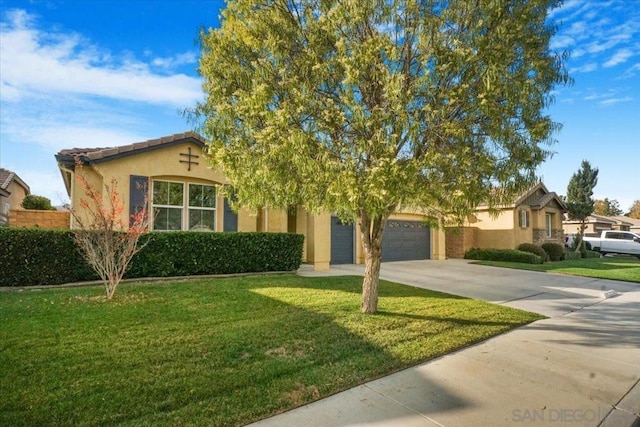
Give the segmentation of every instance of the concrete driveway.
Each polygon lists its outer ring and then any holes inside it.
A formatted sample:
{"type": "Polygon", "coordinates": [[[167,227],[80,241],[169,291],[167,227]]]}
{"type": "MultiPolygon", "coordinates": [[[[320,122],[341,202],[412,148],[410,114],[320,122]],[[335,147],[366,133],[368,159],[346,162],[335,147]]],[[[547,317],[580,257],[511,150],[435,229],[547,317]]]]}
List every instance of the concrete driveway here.
{"type": "MultiPolygon", "coordinates": [[[[493,426],[532,425],[559,426],[640,426],[640,284],[472,265],[463,260],[383,263],[380,278],[401,283],[489,301],[543,314],[550,317],[470,347],[343,392],[255,424],[260,426],[493,426]],[[616,296],[604,299],[603,292],[616,290],[616,296]]],[[[363,265],[333,266],[330,272],[323,273],[301,270],[300,275],[362,275],[363,265]]]]}

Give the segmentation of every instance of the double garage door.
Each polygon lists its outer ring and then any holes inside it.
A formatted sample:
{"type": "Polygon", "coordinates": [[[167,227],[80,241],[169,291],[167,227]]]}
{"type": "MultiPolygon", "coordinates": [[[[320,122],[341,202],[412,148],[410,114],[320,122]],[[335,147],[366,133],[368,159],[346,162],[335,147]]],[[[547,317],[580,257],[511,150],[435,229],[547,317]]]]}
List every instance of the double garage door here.
{"type": "MultiPolygon", "coordinates": [[[[395,261],[429,259],[430,253],[430,229],[419,221],[388,220],[383,237],[382,250],[382,261],[395,261]]],[[[355,236],[353,224],[344,224],[336,217],[332,217],[331,232],[331,264],[341,264],[354,263],[355,249],[355,236]]]]}

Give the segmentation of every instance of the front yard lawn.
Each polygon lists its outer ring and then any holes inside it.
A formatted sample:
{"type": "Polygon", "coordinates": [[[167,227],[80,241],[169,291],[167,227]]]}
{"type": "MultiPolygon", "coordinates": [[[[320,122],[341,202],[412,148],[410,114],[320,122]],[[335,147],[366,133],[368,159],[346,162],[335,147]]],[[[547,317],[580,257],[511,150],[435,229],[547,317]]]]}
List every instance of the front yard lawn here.
{"type": "Polygon", "coordinates": [[[530,264],[496,261],[475,261],[474,264],[486,265],[527,270],[548,272],[591,277],[601,279],[616,280],[634,282],[640,282],[640,260],[630,257],[621,257],[588,258],[555,262],[548,262],[544,264],[530,264]]]}
{"type": "Polygon", "coordinates": [[[484,302],[382,281],[378,315],[364,315],[359,312],[362,277],[305,278],[292,275],[201,280],[186,283],[121,285],[113,301],[105,302],[100,287],[0,293],[0,425],[239,425],[274,414],[485,339],[540,318],[542,316],[484,302]]]}

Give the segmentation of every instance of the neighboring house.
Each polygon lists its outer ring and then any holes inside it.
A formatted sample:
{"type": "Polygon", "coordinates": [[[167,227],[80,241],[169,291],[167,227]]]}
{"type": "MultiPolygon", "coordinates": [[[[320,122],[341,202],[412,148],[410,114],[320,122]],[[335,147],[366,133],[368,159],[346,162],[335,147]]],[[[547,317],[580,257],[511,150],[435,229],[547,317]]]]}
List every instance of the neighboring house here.
{"type": "MultiPolygon", "coordinates": [[[[619,222],[609,217],[592,214],[586,218],[585,225],[586,227],[584,232],[585,236],[594,237],[600,236],[602,231],[619,229],[615,227],[618,226],[619,222]]],[[[579,234],[580,225],[580,221],[564,219],[563,224],[564,234],[569,235],[579,234]]]]}
{"type": "MultiPolygon", "coordinates": [[[[593,214],[587,217],[586,222],[585,236],[592,237],[596,237],[600,236],[602,231],[614,230],[625,231],[631,231],[636,232],[640,231],[640,220],[635,219],[624,216],[615,216],[611,217],[593,214]]],[[[580,226],[580,221],[574,221],[566,220],[562,222],[565,234],[570,235],[577,234],[580,226]]]]}
{"type": "Polygon", "coordinates": [[[30,188],[16,173],[0,167],[0,225],[8,225],[9,210],[15,210],[22,209],[21,204],[24,198],[30,194],[30,188]]]}
{"type": "Polygon", "coordinates": [[[446,240],[446,252],[448,257],[455,258],[462,258],[465,251],[473,247],[481,248],[514,249],[523,243],[530,243],[538,245],[549,242],[563,244],[563,230],[562,225],[563,215],[566,210],[566,205],[555,192],[550,192],[541,181],[510,204],[499,207],[497,215],[490,213],[487,205],[480,205],[468,219],[464,227],[448,228],[446,240]]]}
{"type": "Polygon", "coordinates": [[[640,219],[632,218],[625,216],[613,216],[612,219],[626,223],[628,228],[625,230],[622,229],[624,228],[617,228],[622,231],[629,231],[634,232],[638,234],[640,234],[640,219]]]}
{"type": "MultiPolygon", "coordinates": [[[[84,195],[83,188],[75,183],[76,159],[83,165],[82,172],[92,185],[101,188],[113,178],[119,183],[118,189],[125,202],[124,220],[147,200],[153,212],[152,230],[161,231],[197,231],[230,232],[238,231],[295,232],[305,235],[304,260],[318,270],[329,269],[329,264],[350,263],[362,263],[364,259],[359,229],[352,224],[343,224],[332,214],[311,215],[300,207],[284,211],[266,208],[253,213],[242,209],[235,213],[229,206],[229,202],[220,195],[218,187],[228,183],[221,171],[211,168],[205,154],[205,140],[196,133],[188,132],[123,146],[106,148],[78,148],[62,150],[55,156],[73,207],[78,207],[84,195]]],[[[444,232],[427,228],[418,214],[409,212],[396,215],[389,220],[383,243],[383,260],[444,259],[444,232]]]]}

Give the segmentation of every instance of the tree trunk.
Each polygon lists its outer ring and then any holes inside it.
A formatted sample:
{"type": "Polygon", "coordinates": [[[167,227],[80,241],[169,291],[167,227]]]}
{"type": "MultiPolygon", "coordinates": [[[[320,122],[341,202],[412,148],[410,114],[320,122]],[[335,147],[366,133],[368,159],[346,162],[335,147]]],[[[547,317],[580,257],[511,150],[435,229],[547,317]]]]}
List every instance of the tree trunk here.
{"type": "Polygon", "coordinates": [[[363,246],[365,257],[365,272],[363,280],[363,287],[361,309],[362,313],[373,314],[377,312],[378,296],[378,286],[381,262],[382,246],[382,238],[387,217],[369,218],[365,213],[361,213],[360,218],[360,227],[363,238],[363,246]]]}
{"type": "Polygon", "coordinates": [[[582,251],[582,248],[584,244],[584,235],[586,228],[586,224],[584,219],[583,219],[580,224],[579,226],[577,238],[578,238],[578,242],[576,245],[575,252],[578,253],[582,251]]]}

